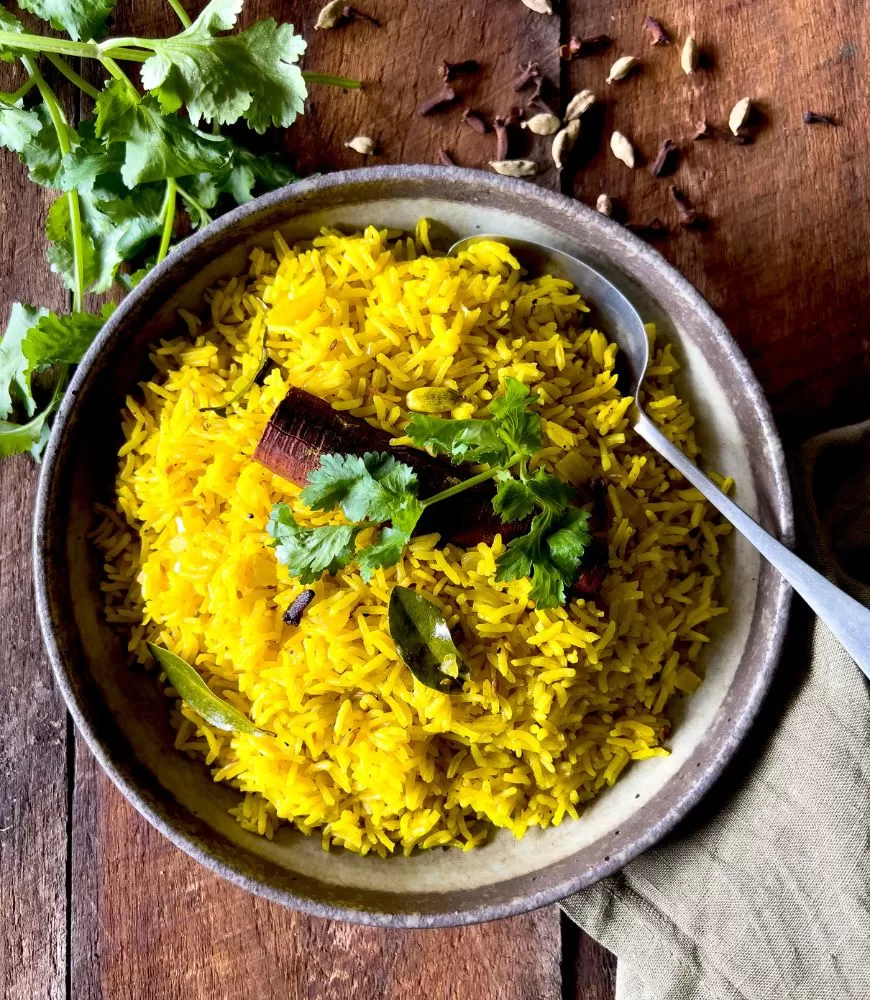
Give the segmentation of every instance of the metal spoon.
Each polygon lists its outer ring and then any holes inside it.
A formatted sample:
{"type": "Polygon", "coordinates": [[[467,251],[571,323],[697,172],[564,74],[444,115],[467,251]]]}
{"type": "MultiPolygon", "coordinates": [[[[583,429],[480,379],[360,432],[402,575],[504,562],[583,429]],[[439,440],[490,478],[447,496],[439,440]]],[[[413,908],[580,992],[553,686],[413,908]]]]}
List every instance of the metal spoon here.
{"type": "MultiPolygon", "coordinates": [[[[664,435],[646,414],[639,401],[635,409],[634,430],[654,449],[676,468],[782,575],[828,627],[854,659],[861,670],[870,678],[870,611],[831,583],[778,541],[728,497],[664,435]]],[[[587,301],[596,308],[608,337],[617,343],[631,379],[631,393],[638,399],[649,361],[649,346],[643,322],[630,301],[607,279],[593,268],[567,253],[533,242],[500,235],[480,235],[457,241],[449,251],[454,254],[481,240],[493,240],[507,245],[530,274],[552,274],[570,280],[587,301]]]]}

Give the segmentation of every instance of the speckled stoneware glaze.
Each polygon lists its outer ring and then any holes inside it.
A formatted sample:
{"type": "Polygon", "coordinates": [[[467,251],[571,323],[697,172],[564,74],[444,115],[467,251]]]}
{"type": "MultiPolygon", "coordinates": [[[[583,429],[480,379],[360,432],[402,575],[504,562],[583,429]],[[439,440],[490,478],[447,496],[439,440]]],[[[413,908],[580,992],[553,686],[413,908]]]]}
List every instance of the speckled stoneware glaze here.
{"type": "Polygon", "coordinates": [[[283,828],[271,842],[243,831],[227,813],[238,793],[213,783],[205,767],[174,751],[167,706],[151,674],[128,668],[123,639],[105,624],[99,587],[101,559],[87,538],[96,521],[94,502],[111,497],[124,397],[149,370],[148,346],[182,329],[176,310],[202,311],[202,293],[219,279],[243,271],[252,246],[267,245],[277,229],[290,241],[313,236],[323,224],[351,230],[367,224],[412,228],[418,217],[429,216],[442,246],[480,230],[533,239],[575,253],[604,272],[627,293],[645,319],[656,321],[685,364],[683,388],[695,405],[707,466],[736,478],[736,498],[773,533],[788,542],[792,531],[791,502],[781,447],[763,394],[733,339],[698,293],[654,251],[618,225],[577,202],[521,181],[454,168],[398,166],[337,173],[298,183],[238,209],[189,239],[129,295],[105,327],[79,367],[59,413],[42,471],[36,517],[34,556],[40,622],[58,683],[81,731],[99,761],[135,807],[176,844],[215,872],[266,898],[323,916],[404,927],[454,925],[506,916],[550,903],[613,872],[664,836],[712,785],[755,717],[774,670],[785,630],[789,593],[779,576],[738,538],[729,539],[723,587],[733,612],[720,620],[706,660],[707,678],[697,693],[677,707],[671,757],[637,763],[578,820],[517,840],[504,833],[476,852],[435,851],[389,860],[321,850],[319,841],[283,828]]]}

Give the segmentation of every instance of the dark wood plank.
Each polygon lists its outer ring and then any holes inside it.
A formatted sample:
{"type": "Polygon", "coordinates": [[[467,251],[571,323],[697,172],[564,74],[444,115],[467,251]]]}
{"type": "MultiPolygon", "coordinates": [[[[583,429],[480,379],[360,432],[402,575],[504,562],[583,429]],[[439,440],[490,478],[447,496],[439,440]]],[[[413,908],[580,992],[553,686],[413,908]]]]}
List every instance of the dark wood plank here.
{"type": "Polygon", "coordinates": [[[860,69],[860,54],[870,43],[870,26],[859,5],[840,0],[822,6],[799,3],[760,4],[737,0],[712,0],[700,6],[683,0],[660,0],[653,8],[636,0],[593,0],[571,4],[571,29],[579,35],[607,32],[618,41],[608,54],[571,63],[572,87],[588,86],[607,99],[601,139],[574,180],[574,193],[591,204],[602,190],[622,202],[631,218],[644,223],[656,215],[675,230],[659,247],[664,255],[699,288],[733,332],[766,390],[785,435],[790,439],[867,416],[866,388],[870,367],[870,337],[866,321],[870,288],[866,248],[870,237],[870,218],[864,208],[868,186],[868,134],[862,113],[870,93],[870,80],[860,69]],[[630,171],[612,157],[606,143],[614,126],[628,135],[649,163],[663,138],[687,144],[681,166],[673,180],[654,180],[646,167],[630,171]],[[701,117],[723,126],[734,103],[745,95],[757,100],[760,120],[755,144],[742,147],[719,141],[691,143],[692,122],[701,117]],[[710,218],[707,229],[679,232],[678,217],[668,197],[668,184],[677,183],[710,218]],[[706,55],[707,67],[688,79],[679,67],[679,44],[691,31],[706,55]],[[643,57],[641,72],[608,88],[603,83],[611,60],[623,52],[643,57]],[[675,40],[671,46],[653,48],[642,23],[649,12],[660,18],[675,40]],[[838,116],[841,127],[803,126],[800,113],[807,108],[838,116]]]}
{"type": "Polygon", "coordinates": [[[77,754],[74,824],[71,998],[75,1000],[174,1000],[181,995],[193,1000],[337,1000],[372,996],[388,1000],[437,996],[446,1000],[495,1000],[508,995],[519,1000],[556,1000],[561,996],[559,914],[555,907],[525,917],[467,928],[421,932],[386,931],[306,917],[257,898],[206,872],[147,824],[118,793],[81,745],[77,754]]]}
{"type": "MultiPolygon", "coordinates": [[[[556,908],[481,927],[427,932],[391,932],[312,919],[259,900],[212,876],[151,829],[111,786],[80,741],[77,745],[73,823],[71,951],[71,997],[75,1000],[189,997],[193,1000],[269,1000],[276,998],[436,997],[483,1000],[505,996],[553,1000],[561,996],[560,917],[556,908]]],[[[254,3],[245,6],[246,21],[268,15],[294,22],[311,41],[306,66],[367,81],[362,95],[318,87],[307,115],[287,134],[287,152],[302,172],[362,165],[365,161],[342,145],[355,134],[371,134],[379,140],[384,154],[373,162],[432,161],[443,143],[465,164],[483,166],[494,155],[494,136],[478,136],[460,122],[460,110],[426,119],[414,115],[417,106],[440,84],[437,72],[441,59],[479,58],[485,67],[479,77],[463,82],[473,106],[488,114],[508,108],[515,98],[511,85],[520,61],[546,54],[546,66],[558,84],[557,47],[559,20],[532,15],[519,3],[482,2],[457,8],[447,18],[441,5],[415,0],[399,6],[383,0],[370,0],[364,7],[383,21],[381,30],[360,23],[342,31],[313,32],[318,4],[254,3]]],[[[175,29],[164,4],[151,3],[119,9],[118,31],[164,33],[175,29]]],[[[548,169],[541,180],[556,187],[557,173],[548,169]]]]}
{"type": "MultiPolygon", "coordinates": [[[[3,918],[0,924],[0,993],[10,1000],[55,1000],[64,995],[66,974],[67,718],[44,654],[34,612],[30,554],[31,511],[35,494],[36,468],[28,456],[0,463],[0,878],[3,918]]],[[[30,182],[15,156],[0,151],[0,259],[8,263],[0,272],[0,320],[4,327],[12,301],[64,309],[66,296],[46,264],[42,224],[51,195],[30,182]]],[[[22,68],[2,65],[0,87],[17,86],[25,79],[22,68]]]]}

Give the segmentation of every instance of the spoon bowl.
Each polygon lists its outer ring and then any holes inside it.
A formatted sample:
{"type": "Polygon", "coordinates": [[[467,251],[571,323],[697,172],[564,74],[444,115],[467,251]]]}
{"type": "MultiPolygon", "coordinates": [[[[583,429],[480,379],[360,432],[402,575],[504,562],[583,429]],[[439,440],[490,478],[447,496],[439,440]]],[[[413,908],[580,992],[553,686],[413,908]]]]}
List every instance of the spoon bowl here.
{"type": "Polygon", "coordinates": [[[649,345],[644,323],[629,299],[600,272],[572,255],[533,241],[492,234],[481,234],[455,242],[449,252],[455,254],[481,241],[493,241],[505,244],[528,274],[549,274],[569,280],[594,308],[605,332],[618,345],[623,365],[627,368],[631,385],[627,393],[635,398],[633,428],[645,441],[680,472],[783,576],[827,625],[864,673],[870,678],[870,611],[810,567],[764,529],[718,487],[680,451],[644,411],[640,397],[649,360],[649,345]]]}

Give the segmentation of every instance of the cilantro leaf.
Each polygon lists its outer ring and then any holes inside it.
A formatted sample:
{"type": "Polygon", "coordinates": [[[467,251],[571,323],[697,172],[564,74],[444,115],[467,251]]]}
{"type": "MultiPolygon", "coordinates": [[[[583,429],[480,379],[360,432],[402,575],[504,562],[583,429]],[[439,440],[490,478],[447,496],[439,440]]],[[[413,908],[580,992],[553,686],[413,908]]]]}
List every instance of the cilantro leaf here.
{"type": "Polygon", "coordinates": [[[226,167],[215,172],[202,173],[185,180],[185,190],[195,200],[196,204],[187,203],[188,211],[196,227],[212,221],[210,216],[202,211],[214,208],[223,195],[228,195],[239,205],[246,203],[254,198],[254,192],[270,191],[288,184],[298,179],[298,175],[274,156],[268,154],[256,155],[244,147],[236,146],[226,167]]]}
{"type": "Polygon", "coordinates": [[[568,589],[574,581],[583,555],[591,540],[588,528],[588,514],[578,508],[570,507],[561,511],[553,504],[533,518],[529,532],[512,540],[497,561],[496,581],[505,582],[531,576],[532,584],[529,596],[539,608],[555,607],[565,603],[568,589]]]}
{"type": "Polygon", "coordinates": [[[394,527],[386,527],[380,533],[378,540],[360,550],[356,555],[361,575],[364,581],[368,583],[376,568],[388,568],[398,562],[410,540],[410,535],[404,531],[394,527]]]}
{"type": "Polygon", "coordinates": [[[193,124],[203,120],[229,125],[243,116],[255,131],[262,133],[271,125],[287,128],[302,111],[307,91],[300,69],[295,64],[307,46],[289,24],[277,25],[272,17],[258,21],[245,31],[231,35],[217,35],[235,25],[242,0],[211,0],[191,26],[172,38],[149,40],[149,47],[155,53],[142,65],[142,81],[145,88],[156,95],[165,113],[173,113],[185,105],[193,124]]]}
{"type": "MultiPolygon", "coordinates": [[[[24,26],[20,20],[7,10],[4,6],[0,5],[0,29],[6,32],[19,34],[24,33],[24,26]]],[[[21,50],[17,50],[12,46],[3,44],[0,48],[0,60],[11,62],[19,57],[21,50]]]]}
{"type": "Polygon", "coordinates": [[[108,17],[115,7],[116,0],[19,0],[19,5],[24,9],[49,22],[54,29],[66,32],[74,41],[96,39],[102,34],[108,17]]]}
{"type": "Polygon", "coordinates": [[[327,526],[308,528],[298,525],[287,503],[278,503],[273,508],[267,528],[268,533],[275,543],[276,559],[287,567],[290,574],[304,584],[314,582],[325,573],[335,574],[352,560],[356,554],[355,541],[361,527],[352,525],[327,526]]]}
{"type": "Polygon", "coordinates": [[[496,465],[506,464],[510,457],[505,443],[498,437],[497,429],[491,420],[480,419],[457,420],[414,413],[406,429],[406,433],[418,447],[429,449],[436,454],[446,454],[456,463],[463,461],[496,465]]]}
{"type": "Polygon", "coordinates": [[[535,498],[524,482],[515,479],[507,472],[501,472],[498,477],[498,486],[492,502],[494,510],[500,517],[503,522],[511,522],[521,520],[528,516],[535,508],[535,498]]]}
{"type": "Polygon", "coordinates": [[[36,405],[31,392],[28,370],[28,361],[23,352],[23,343],[28,334],[38,321],[47,314],[47,310],[35,308],[15,302],[12,307],[6,329],[0,344],[0,420],[5,421],[11,414],[16,403],[22,406],[28,417],[32,417],[35,411],[36,405]]]}
{"type": "MultiPolygon", "coordinates": [[[[160,234],[162,226],[163,185],[140,185],[134,194],[119,195],[115,193],[115,185],[110,175],[103,179],[98,176],[92,191],[79,191],[83,236],[83,252],[85,283],[92,292],[104,292],[110,287],[120,264],[136,255],[148,240],[160,234]]],[[[69,203],[67,196],[63,195],[50,206],[46,222],[46,234],[51,244],[47,253],[52,269],[61,276],[67,288],[74,288],[74,263],[69,203]]]]}
{"type": "Polygon", "coordinates": [[[322,456],[320,466],[309,474],[308,483],[299,497],[311,509],[328,511],[340,506],[348,520],[357,522],[365,520],[378,523],[391,519],[396,512],[404,509],[409,501],[416,500],[417,477],[411,468],[385,453],[366,453],[362,456],[329,454],[322,456]]]}
{"type": "Polygon", "coordinates": [[[105,303],[100,314],[82,312],[60,315],[49,312],[40,317],[28,331],[21,345],[22,353],[28,363],[25,374],[28,378],[33,372],[55,364],[77,364],[115,308],[115,303],[105,303]]]}
{"type": "MultiPolygon", "coordinates": [[[[43,186],[58,187],[58,178],[61,170],[62,156],[56,132],[47,108],[44,103],[39,105],[30,112],[40,123],[39,130],[32,134],[19,152],[20,159],[27,168],[30,180],[43,186]]],[[[75,134],[70,130],[71,140],[75,142],[75,134]]]]}
{"type": "Polygon", "coordinates": [[[42,128],[42,120],[36,112],[23,109],[20,101],[15,104],[0,100],[0,145],[20,154],[28,143],[38,135],[42,128]]]}
{"type": "Polygon", "coordinates": [[[527,408],[537,402],[536,396],[517,380],[509,377],[505,381],[503,394],[493,400],[489,407],[491,419],[456,420],[414,413],[405,431],[417,446],[430,449],[436,454],[447,454],[455,462],[465,461],[506,467],[514,458],[532,456],[541,446],[541,429],[540,416],[527,408]]]}
{"type": "Polygon", "coordinates": [[[97,98],[95,135],[104,138],[109,150],[115,143],[123,143],[124,154],[121,175],[126,187],[132,188],[140,184],[220,170],[228,165],[233,147],[227,138],[203,132],[175,114],[163,115],[154,97],[141,98],[124,80],[111,80],[97,98]]]}
{"type": "Polygon", "coordinates": [[[52,398],[46,407],[24,424],[18,424],[0,419],[0,460],[16,454],[21,454],[29,451],[34,459],[38,460],[47,443],[50,431],[48,419],[62,396],[66,383],[65,377],[61,377],[57,383],[52,398]]]}

